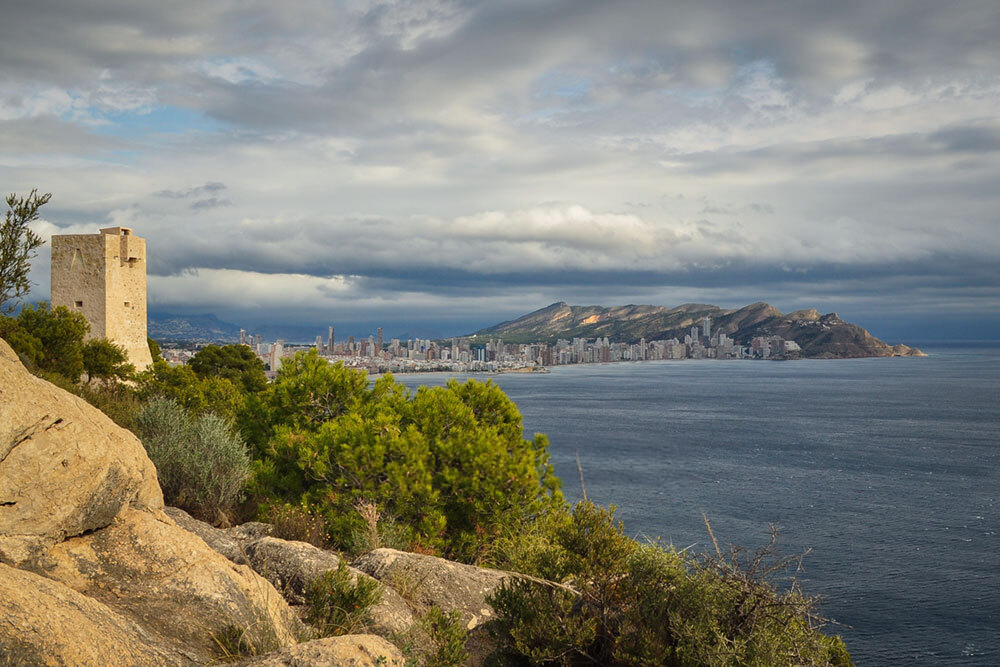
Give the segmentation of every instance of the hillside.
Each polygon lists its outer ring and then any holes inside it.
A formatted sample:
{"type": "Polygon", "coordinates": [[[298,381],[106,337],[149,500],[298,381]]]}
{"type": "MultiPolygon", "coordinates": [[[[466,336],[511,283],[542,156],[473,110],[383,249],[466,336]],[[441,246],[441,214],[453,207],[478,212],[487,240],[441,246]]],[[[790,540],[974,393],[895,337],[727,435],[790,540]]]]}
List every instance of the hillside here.
{"type": "Polygon", "coordinates": [[[150,312],[148,318],[148,332],[149,336],[159,341],[231,342],[239,341],[239,326],[220,320],[214,314],[194,315],[187,315],[156,312],[150,312]]]}
{"type": "Polygon", "coordinates": [[[754,336],[777,335],[796,342],[802,349],[801,356],[813,358],[836,358],[902,356],[922,356],[922,351],[902,345],[890,345],[876,338],[860,326],[843,321],[834,313],[820,315],[814,308],[784,314],[768,304],[759,302],[732,311],[708,304],[686,304],[672,308],[651,305],[599,306],[572,306],[564,302],[558,302],[514,320],[475,332],[476,337],[502,338],[506,342],[554,342],[558,339],[607,337],[612,341],[635,342],[644,337],[647,341],[675,338],[681,339],[695,326],[700,327],[705,316],[711,318],[712,331],[720,330],[742,344],[754,336]]]}

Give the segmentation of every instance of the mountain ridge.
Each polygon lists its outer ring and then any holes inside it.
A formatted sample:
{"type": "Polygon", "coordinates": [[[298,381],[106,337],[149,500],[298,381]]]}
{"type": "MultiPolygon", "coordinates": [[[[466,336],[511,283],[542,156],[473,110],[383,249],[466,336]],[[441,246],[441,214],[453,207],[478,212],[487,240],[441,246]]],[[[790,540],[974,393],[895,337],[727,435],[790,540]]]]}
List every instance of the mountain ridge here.
{"type": "Polygon", "coordinates": [[[726,309],[710,304],[686,303],[672,308],[647,304],[628,304],[621,306],[572,306],[563,300],[517,318],[474,332],[473,336],[501,337],[509,343],[545,342],[550,344],[561,338],[590,338],[607,337],[613,341],[634,343],[645,337],[646,341],[675,338],[683,339],[693,326],[700,328],[705,317],[711,318],[711,331],[721,331],[740,343],[745,343],[754,336],[777,336],[796,342],[801,348],[801,356],[811,358],[848,358],[894,356],[923,356],[922,351],[901,344],[891,345],[880,340],[858,325],[843,321],[836,313],[821,314],[814,308],[799,310],[784,314],[766,302],[756,302],[737,309],[726,309]]]}

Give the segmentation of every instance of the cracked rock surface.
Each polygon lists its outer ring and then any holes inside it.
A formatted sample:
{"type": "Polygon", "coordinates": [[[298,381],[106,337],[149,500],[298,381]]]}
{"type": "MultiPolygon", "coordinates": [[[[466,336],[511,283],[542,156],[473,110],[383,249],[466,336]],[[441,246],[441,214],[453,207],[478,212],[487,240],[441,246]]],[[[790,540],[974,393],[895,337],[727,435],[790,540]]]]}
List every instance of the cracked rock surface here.
{"type": "Polygon", "coordinates": [[[0,340],[0,562],[16,566],[67,538],[107,526],[123,508],[158,510],[164,506],[154,466],[137,438],[81,399],[27,372],[6,342],[0,340]]]}

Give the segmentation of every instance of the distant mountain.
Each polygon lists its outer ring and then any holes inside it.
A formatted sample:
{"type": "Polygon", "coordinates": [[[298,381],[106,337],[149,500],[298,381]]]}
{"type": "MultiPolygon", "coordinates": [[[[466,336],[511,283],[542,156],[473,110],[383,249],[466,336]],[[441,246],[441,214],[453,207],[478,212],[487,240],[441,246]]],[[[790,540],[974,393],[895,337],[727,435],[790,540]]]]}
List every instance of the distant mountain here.
{"type": "Polygon", "coordinates": [[[783,314],[768,304],[760,302],[735,310],[729,310],[706,304],[686,304],[673,308],[649,305],[630,305],[610,307],[592,306],[571,306],[563,301],[512,320],[475,332],[477,337],[501,338],[510,343],[544,342],[553,343],[558,339],[607,337],[613,342],[635,342],[644,337],[647,341],[675,338],[682,340],[692,327],[701,327],[704,317],[710,317],[712,332],[720,330],[741,344],[755,336],[777,335],[796,342],[802,349],[801,356],[815,358],[840,358],[894,356],[921,356],[922,351],[902,345],[891,346],[876,338],[860,326],[843,321],[834,313],[823,315],[812,309],[783,314]]]}
{"type": "Polygon", "coordinates": [[[151,312],[148,317],[147,327],[149,336],[159,341],[223,342],[238,342],[240,326],[219,320],[214,314],[194,315],[187,315],[151,312]]]}

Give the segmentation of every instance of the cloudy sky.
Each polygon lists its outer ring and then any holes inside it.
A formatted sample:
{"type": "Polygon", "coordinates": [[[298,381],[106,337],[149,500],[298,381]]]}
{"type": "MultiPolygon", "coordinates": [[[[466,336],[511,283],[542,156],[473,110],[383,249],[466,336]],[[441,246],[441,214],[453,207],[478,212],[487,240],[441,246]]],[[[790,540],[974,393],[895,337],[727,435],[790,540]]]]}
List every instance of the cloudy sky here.
{"type": "MultiPolygon", "coordinates": [[[[91,232],[112,224],[130,226],[148,241],[150,309],[184,313],[210,312],[251,329],[264,323],[339,324],[338,332],[363,334],[380,322],[388,332],[463,333],[561,300],[583,304],[704,302],[731,308],[762,299],[785,311],[806,307],[835,312],[891,339],[994,338],[1000,322],[1000,9],[997,0],[725,1],[482,1],[138,2],[134,0],[5,2],[0,43],[0,182],[5,192],[52,191],[39,232],[91,232]]],[[[35,261],[33,298],[48,298],[48,252],[35,261]]]]}

